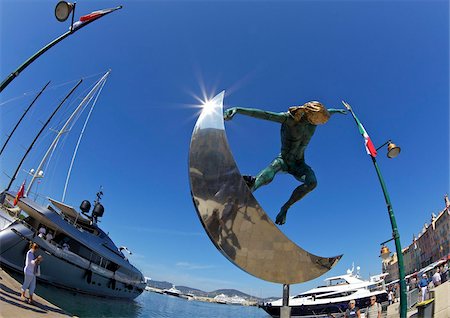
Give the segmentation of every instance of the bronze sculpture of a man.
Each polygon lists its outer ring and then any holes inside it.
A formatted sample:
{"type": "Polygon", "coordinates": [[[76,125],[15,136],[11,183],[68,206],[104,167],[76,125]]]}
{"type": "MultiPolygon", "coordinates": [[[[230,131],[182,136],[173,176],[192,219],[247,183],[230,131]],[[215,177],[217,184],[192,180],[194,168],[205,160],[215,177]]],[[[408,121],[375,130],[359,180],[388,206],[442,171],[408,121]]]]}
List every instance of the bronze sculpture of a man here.
{"type": "Polygon", "coordinates": [[[303,183],[292,192],[289,199],[282,207],[276,218],[276,224],[283,225],[286,221],[286,215],[289,208],[317,186],[317,181],[313,170],[305,163],[304,154],[306,148],[316,129],[317,125],[326,123],[332,114],[337,113],[346,114],[346,111],[341,109],[326,109],[320,102],[314,101],[310,101],[301,106],[294,106],[289,108],[287,112],[276,113],[262,110],[238,107],[230,108],[224,111],[224,120],[230,120],[237,114],[247,115],[252,117],[281,123],[281,153],[273,160],[271,164],[259,173],[256,178],[247,176],[244,177],[252,192],[262,186],[270,183],[278,172],[284,172],[292,175],[299,181],[303,183]]]}

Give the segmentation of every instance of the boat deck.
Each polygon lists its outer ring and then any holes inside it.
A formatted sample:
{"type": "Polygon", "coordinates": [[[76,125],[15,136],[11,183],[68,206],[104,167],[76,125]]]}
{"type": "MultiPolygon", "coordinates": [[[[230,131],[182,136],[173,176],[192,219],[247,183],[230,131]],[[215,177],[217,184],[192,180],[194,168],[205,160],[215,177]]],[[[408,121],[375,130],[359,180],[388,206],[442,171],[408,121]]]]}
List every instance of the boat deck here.
{"type": "Polygon", "coordinates": [[[11,318],[15,317],[28,318],[44,317],[49,318],[59,318],[76,317],[67,313],[61,309],[35,294],[33,296],[34,304],[29,304],[21,300],[20,291],[21,284],[10,276],[10,275],[0,268],[0,318],[11,318]]]}

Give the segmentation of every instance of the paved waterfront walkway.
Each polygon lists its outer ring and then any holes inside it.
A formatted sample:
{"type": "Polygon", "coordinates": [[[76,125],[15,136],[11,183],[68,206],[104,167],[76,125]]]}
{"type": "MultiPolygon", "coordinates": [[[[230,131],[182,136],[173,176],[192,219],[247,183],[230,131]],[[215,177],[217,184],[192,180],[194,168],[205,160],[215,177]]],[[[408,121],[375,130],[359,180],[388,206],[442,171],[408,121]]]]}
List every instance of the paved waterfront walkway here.
{"type": "Polygon", "coordinates": [[[0,268],[0,318],[37,318],[41,317],[46,318],[63,318],[72,317],[59,308],[35,294],[33,296],[34,304],[29,304],[21,300],[20,291],[21,284],[15,280],[8,274],[0,268]]]}

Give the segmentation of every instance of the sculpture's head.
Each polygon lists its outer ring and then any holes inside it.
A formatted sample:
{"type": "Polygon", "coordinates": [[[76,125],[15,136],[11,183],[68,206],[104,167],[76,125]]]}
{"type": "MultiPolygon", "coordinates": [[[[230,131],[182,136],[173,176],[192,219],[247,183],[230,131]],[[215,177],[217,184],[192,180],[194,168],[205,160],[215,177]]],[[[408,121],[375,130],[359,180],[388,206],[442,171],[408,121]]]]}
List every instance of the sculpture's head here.
{"type": "Polygon", "coordinates": [[[330,113],[328,111],[324,106],[324,105],[319,102],[315,101],[310,101],[301,106],[294,106],[289,108],[289,113],[293,116],[294,120],[298,122],[304,117],[311,124],[315,125],[324,124],[328,121],[330,117],[330,113]]]}

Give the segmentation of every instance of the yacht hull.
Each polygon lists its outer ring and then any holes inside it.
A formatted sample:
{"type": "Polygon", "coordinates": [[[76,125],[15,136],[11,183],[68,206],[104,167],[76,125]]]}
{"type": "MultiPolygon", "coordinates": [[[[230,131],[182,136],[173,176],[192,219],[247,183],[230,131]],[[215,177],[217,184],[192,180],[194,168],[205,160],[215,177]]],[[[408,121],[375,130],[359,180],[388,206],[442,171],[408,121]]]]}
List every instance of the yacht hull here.
{"type": "Polygon", "coordinates": [[[34,241],[41,247],[38,254],[43,256],[43,261],[40,267],[41,274],[38,278],[38,282],[44,282],[62,288],[80,293],[104,297],[109,297],[127,299],[134,299],[142,293],[144,286],[121,282],[95,272],[90,266],[89,261],[84,264],[81,262],[71,262],[70,259],[56,255],[55,248],[49,243],[34,235],[34,232],[29,229],[21,223],[15,223],[9,227],[0,231],[0,264],[4,267],[8,268],[22,275],[26,253],[29,247],[29,241],[34,241]]]}
{"type": "MultiPolygon", "coordinates": [[[[344,301],[324,304],[318,304],[291,306],[291,317],[326,317],[327,313],[331,313],[336,314],[345,312],[348,306],[349,299],[344,301]]],[[[265,305],[259,305],[259,307],[266,311],[270,315],[275,318],[280,317],[280,306],[272,306],[269,304],[265,305]]],[[[356,306],[362,309],[366,308],[369,305],[371,296],[367,296],[367,297],[356,299],[356,306]]],[[[379,303],[383,303],[387,301],[387,293],[382,293],[376,296],[379,303]]]]}

